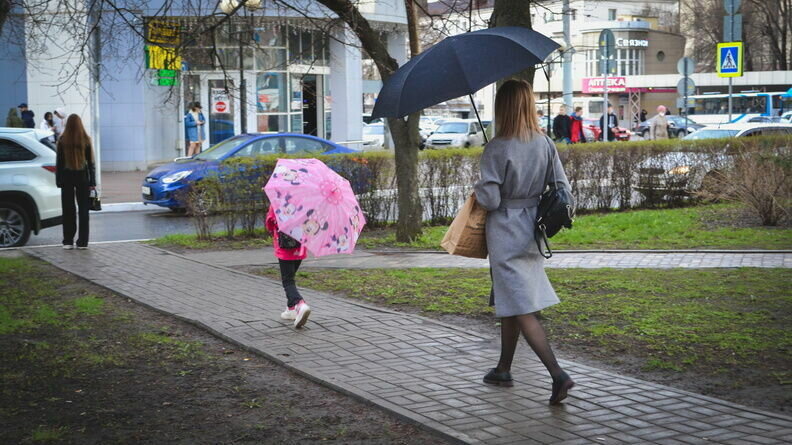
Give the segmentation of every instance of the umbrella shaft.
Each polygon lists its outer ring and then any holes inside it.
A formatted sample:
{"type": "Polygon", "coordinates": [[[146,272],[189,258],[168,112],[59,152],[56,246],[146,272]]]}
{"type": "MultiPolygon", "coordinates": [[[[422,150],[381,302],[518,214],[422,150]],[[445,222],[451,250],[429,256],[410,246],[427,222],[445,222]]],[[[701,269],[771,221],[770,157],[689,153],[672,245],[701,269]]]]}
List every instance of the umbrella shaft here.
{"type": "Polygon", "coordinates": [[[483,134],[485,142],[485,144],[488,143],[488,139],[485,128],[484,127],[481,121],[475,102],[472,94],[468,94],[474,111],[479,124],[483,134]]]}

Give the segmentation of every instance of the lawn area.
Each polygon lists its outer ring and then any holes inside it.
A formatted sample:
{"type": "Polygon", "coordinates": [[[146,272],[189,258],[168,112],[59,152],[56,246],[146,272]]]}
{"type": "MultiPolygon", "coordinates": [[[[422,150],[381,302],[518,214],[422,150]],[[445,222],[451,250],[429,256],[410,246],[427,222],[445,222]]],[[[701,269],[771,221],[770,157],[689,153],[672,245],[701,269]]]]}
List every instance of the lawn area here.
{"type": "Polygon", "coordinates": [[[269,233],[263,228],[257,228],[253,236],[248,236],[241,230],[236,230],[235,235],[233,239],[228,238],[226,231],[217,232],[212,234],[212,240],[199,240],[195,234],[171,234],[149,241],[148,243],[157,247],[182,251],[197,250],[228,250],[261,248],[273,245],[272,244],[269,233]]]}
{"type": "MultiPolygon", "coordinates": [[[[703,206],[670,209],[644,210],[581,215],[577,217],[571,230],[563,230],[551,240],[553,249],[698,249],[792,249],[792,232],[791,228],[753,226],[744,222],[745,216],[739,209],[728,205],[707,205],[703,206]]],[[[421,237],[412,243],[396,243],[394,230],[375,230],[364,232],[359,242],[359,246],[370,249],[396,247],[422,249],[437,249],[448,227],[427,227],[421,237]]]]}
{"type": "Polygon", "coordinates": [[[339,443],[446,443],[415,427],[397,420],[376,409],[314,383],[274,363],[233,346],[200,329],[138,305],[108,291],[28,257],[8,257],[0,253],[0,426],[0,444],[56,443],[81,444],[124,444],[317,443],[330,440],[339,443]]]}
{"type": "MultiPolygon", "coordinates": [[[[634,269],[547,269],[548,274],[562,302],[544,311],[545,324],[553,340],[561,349],[611,363],[621,362],[644,378],[643,372],[677,373],[681,376],[705,380],[715,388],[720,387],[727,398],[740,390],[760,386],[771,394],[766,400],[783,393],[782,407],[792,396],[792,288],[788,269],[682,269],[660,270],[634,269]]],[[[492,310],[488,305],[490,282],[487,269],[419,269],[377,270],[308,270],[299,272],[297,282],[301,286],[337,293],[397,310],[414,311],[430,316],[453,314],[466,317],[455,324],[482,319],[491,320],[492,310]]],[[[276,270],[263,269],[258,272],[277,279],[276,270]]]]}

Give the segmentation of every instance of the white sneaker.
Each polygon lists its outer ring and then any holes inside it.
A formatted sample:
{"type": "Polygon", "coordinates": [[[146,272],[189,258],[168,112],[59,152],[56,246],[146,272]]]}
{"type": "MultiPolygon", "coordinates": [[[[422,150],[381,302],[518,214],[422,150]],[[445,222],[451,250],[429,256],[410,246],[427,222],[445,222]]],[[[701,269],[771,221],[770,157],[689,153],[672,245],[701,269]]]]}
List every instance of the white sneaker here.
{"type": "Polygon", "coordinates": [[[294,323],[294,328],[301,328],[308,320],[311,310],[309,306],[303,301],[296,306],[296,317],[294,323]]]}
{"type": "Polygon", "coordinates": [[[76,249],[79,250],[86,250],[89,248],[86,246],[77,246],[76,249]]]}
{"type": "Polygon", "coordinates": [[[70,244],[65,244],[62,246],[64,250],[72,250],[74,249],[74,245],[70,244]]]}
{"type": "Polygon", "coordinates": [[[280,317],[284,320],[295,320],[297,316],[297,312],[296,309],[288,309],[281,313],[280,317]]]}

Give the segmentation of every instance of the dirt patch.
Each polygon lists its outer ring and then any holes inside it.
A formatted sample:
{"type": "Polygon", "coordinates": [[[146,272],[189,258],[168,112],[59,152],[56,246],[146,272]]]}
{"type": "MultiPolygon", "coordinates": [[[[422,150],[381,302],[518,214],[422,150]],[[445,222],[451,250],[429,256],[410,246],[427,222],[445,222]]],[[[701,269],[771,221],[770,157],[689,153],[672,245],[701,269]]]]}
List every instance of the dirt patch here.
{"type": "Polygon", "coordinates": [[[272,362],[231,345],[191,325],[153,311],[34,259],[0,257],[0,389],[2,393],[0,443],[19,444],[39,442],[87,444],[161,444],[165,443],[210,444],[313,443],[331,441],[342,443],[446,443],[433,435],[394,418],[384,412],[312,382],[272,362]]]}

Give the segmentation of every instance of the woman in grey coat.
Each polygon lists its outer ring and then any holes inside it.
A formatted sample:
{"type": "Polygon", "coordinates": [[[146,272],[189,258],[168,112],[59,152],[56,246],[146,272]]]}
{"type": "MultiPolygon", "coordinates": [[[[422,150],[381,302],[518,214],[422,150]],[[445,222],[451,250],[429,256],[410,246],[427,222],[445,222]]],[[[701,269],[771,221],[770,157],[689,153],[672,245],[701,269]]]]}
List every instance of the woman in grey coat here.
{"type": "Polygon", "coordinates": [[[481,180],[474,186],[478,204],[487,209],[486,234],[493,286],[490,304],[495,306],[496,317],[501,318],[502,342],[501,356],[498,365],[483,378],[485,383],[503,386],[513,386],[510,370],[520,333],[524,335],[530,346],[539,357],[553,378],[551,404],[562,401],[575,383],[560,367],[547,340],[544,329],[536,316],[536,312],[560,302],[544,270],[544,258],[540,254],[534,235],[535,222],[539,198],[549,183],[555,182],[556,187],[570,188],[554,144],[541,131],[536,118],[534,94],[529,83],[522,81],[511,80],[504,83],[497,92],[495,104],[496,137],[486,145],[481,161],[481,180]]]}

